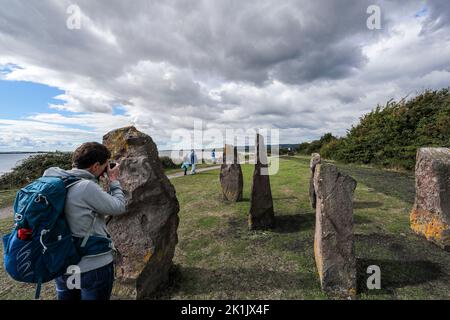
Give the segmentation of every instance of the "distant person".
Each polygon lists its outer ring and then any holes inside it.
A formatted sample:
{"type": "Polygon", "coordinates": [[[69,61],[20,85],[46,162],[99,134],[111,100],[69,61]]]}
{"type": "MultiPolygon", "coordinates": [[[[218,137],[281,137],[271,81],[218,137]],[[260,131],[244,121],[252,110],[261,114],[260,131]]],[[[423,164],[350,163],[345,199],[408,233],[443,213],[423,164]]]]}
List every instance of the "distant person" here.
{"type": "Polygon", "coordinates": [[[81,179],[68,189],[64,210],[66,219],[72,233],[74,241],[80,249],[81,261],[77,264],[81,272],[81,289],[69,289],[67,286],[68,274],[56,278],[57,300],[110,300],[114,279],[113,244],[106,227],[105,216],[111,216],[120,215],[126,212],[126,200],[118,178],[120,174],[120,164],[116,163],[112,169],[108,161],[111,156],[110,151],[102,144],[95,142],[88,142],[77,148],[73,155],[73,169],[67,171],[56,167],[50,168],[44,172],[44,176],[51,176],[66,177],[73,176],[81,179]],[[105,172],[109,179],[109,192],[104,192],[98,183],[98,178],[104,175],[105,172]]]}
{"type": "Polygon", "coordinates": [[[190,162],[192,167],[191,170],[191,174],[195,174],[196,172],[197,156],[194,149],[191,150],[190,158],[190,162]]]}
{"type": "Polygon", "coordinates": [[[184,171],[184,174],[186,177],[187,173],[187,169],[188,170],[190,166],[189,156],[190,155],[186,154],[183,159],[183,162],[181,167],[184,171]]]}
{"type": "Polygon", "coordinates": [[[213,164],[216,164],[216,160],[217,162],[216,158],[215,149],[213,149],[212,152],[211,157],[213,164]]]}

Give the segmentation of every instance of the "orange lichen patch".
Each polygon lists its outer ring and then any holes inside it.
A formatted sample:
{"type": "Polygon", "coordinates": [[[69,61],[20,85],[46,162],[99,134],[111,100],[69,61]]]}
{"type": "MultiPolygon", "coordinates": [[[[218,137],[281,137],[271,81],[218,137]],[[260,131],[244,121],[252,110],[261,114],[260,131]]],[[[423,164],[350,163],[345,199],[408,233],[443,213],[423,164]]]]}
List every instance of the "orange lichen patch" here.
{"type": "Polygon", "coordinates": [[[321,283],[323,280],[323,259],[320,251],[318,247],[318,242],[316,239],[314,242],[314,252],[316,264],[318,271],[319,276],[321,283]]]}
{"type": "Polygon", "coordinates": [[[143,261],[146,263],[150,260],[153,255],[153,252],[154,251],[150,250],[148,252],[144,257],[143,261]]]}
{"type": "Polygon", "coordinates": [[[445,231],[449,230],[450,226],[444,222],[442,220],[438,215],[425,210],[417,209],[413,209],[410,216],[411,229],[416,233],[425,236],[427,240],[435,242],[444,245],[443,241],[446,242],[447,240],[444,235],[445,231]]]}

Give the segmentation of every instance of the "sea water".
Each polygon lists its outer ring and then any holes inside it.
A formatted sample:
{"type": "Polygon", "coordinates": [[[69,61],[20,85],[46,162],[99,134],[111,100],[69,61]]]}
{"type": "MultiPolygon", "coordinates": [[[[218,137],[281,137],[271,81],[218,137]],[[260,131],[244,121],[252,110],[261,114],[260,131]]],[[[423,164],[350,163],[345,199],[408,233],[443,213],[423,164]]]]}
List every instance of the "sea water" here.
{"type": "Polygon", "coordinates": [[[16,154],[0,154],[0,175],[10,172],[15,166],[19,164],[24,160],[31,156],[37,154],[25,153],[20,153],[16,154]]]}

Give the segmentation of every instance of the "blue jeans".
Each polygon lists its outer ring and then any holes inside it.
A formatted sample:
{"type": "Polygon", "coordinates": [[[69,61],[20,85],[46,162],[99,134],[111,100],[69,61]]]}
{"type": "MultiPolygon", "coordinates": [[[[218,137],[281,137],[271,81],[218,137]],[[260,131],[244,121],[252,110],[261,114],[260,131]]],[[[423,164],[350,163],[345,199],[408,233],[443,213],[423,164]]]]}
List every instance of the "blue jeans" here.
{"type": "Polygon", "coordinates": [[[111,295],[114,279],[114,264],[111,263],[103,267],[87,272],[81,274],[81,289],[69,289],[67,286],[67,280],[71,275],[64,275],[55,279],[58,300],[109,300],[111,295]]]}

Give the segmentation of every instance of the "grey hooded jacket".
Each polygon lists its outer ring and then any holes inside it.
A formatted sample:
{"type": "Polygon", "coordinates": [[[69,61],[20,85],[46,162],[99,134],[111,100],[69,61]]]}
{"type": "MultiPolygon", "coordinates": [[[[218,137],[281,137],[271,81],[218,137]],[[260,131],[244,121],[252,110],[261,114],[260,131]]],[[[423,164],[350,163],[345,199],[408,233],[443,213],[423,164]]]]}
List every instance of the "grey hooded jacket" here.
{"type": "MultiPolygon", "coordinates": [[[[65,170],[55,167],[47,169],[44,173],[44,176],[54,176],[59,177],[74,176],[82,179],[70,187],[67,194],[65,205],[65,216],[73,235],[79,237],[86,237],[92,225],[91,235],[107,237],[105,216],[111,216],[123,214],[126,210],[126,200],[119,181],[115,181],[111,183],[109,193],[105,192],[99,185],[95,176],[87,170],[79,169],[65,170]],[[93,224],[95,217],[95,223],[93,224]]],[[[83,256],[78,265],[82,273],[90,271],[104,266],[112,262],[114,257],[112,251],[92,256],[83,256]]]]}

